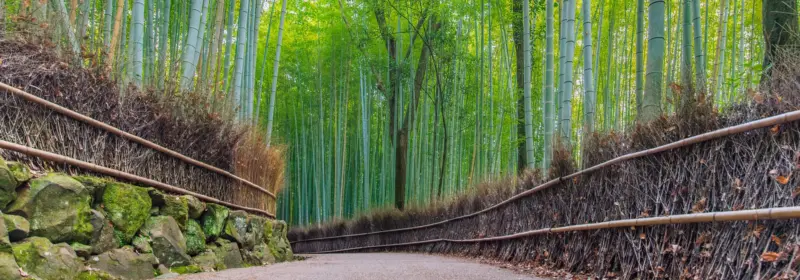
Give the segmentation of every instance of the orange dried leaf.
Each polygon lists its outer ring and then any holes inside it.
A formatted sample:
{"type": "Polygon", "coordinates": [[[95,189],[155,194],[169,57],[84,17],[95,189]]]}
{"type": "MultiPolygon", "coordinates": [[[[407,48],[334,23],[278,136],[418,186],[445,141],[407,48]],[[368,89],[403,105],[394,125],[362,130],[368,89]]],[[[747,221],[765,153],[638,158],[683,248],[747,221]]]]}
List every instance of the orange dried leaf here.
{"type": "Polygon", "coordinates": [[[782,127],[778,124],[774,126],[770,129],[770,131],[772,135],[776,135],[780,132],[781,128],[782,127]]]}
{"type": "Polygon", "coordinates": [[[776,180],[779,184],[784,185],[788,183],[791,175],[786,175],[788,176],[780,176],[776,177],[776,180]]]}
{"type": "Polygon", "coordinates": [[[641,233],[640,232],[639,237],[641,240],[645,240],[646,239],[646,235],[645,233],[641,233]]]}
{"type": "Polygon", "coordinates": [[[755,237],[760,237],[761,232],[765,229],[765,226],[761,225],[759,225],[754,228],[756,229],[753,229],[752,234],[755,237]]]}
{"type": "Polygon", "coordinates": [[[780,255],[776,252],[766,252],[761,255],[761,257],[762,261],[767,262],[773,262],[777,260],[780,255]]]}
{"type": "Polygon", "coordinates": [[[782,240],[778,237],[776,235],[772,235],[771,238],[771,239],[775,244],[780,246],[782,242],[782,240]]]}
{"type": "Polygon", "coordinates": [[[700,213],[705,211],[706,203],[707,199],[705,197],[701,199],[697,203],[696,202],[692,208],[692,212],[696,213],[700,213]]]}

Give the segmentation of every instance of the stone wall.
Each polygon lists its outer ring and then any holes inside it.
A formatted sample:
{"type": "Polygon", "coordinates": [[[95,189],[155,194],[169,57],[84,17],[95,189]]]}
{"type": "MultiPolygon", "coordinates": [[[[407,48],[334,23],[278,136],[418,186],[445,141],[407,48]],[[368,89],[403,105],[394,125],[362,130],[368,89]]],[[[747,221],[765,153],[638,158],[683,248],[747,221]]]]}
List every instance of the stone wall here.
{"type": "Polygon", "coordinates": [[[130,185],[107,178],[87,176],[70,176],[62,173],[34,174],[23,164],[5,161],[0,157],[0,209],[4,209],[0,221],[0,279],[149,279],[154,277],[262,265],[291,260],[293,256],[286,236],[287,226],[283,221],[277,221],[201,201],[194,197],[169,195],[155,189],[130,185]]]}

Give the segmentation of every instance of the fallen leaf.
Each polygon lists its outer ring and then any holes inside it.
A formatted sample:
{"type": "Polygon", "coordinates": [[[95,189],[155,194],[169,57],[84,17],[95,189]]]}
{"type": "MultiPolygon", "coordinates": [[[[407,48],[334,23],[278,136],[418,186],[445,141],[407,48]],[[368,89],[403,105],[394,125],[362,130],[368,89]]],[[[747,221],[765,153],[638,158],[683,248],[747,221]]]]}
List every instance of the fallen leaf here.
{"type": "Polygon", "coordinates": [[[776,135],[780,132],[780,128],[781,128],[779,124],[774,126],[770,129],[770,131],[772,135],[776,135]]]}
{"type": "Polygon", "coordinates": [[[696,203],[694,205],[692,208],[692,212],[695,213],[701,213],[705,211],[706,203],[707,199],[705,197],[701,199],[696,203]]]}
{"type": "Polygon", "coordinates": [[[775,235],[773,235],[772,234],[771,239],[776,245],[780,246],[782,242],[780,238],[775,235]]]}
{"type": "Polygon", "coordinates": [[[646,239],[646,235],[645,233],[641,233],[640,232],[639,237],[641,240],[645,240],[646,239]]]}
{"type": "Polygon", "coordinates": [[[789,181],[791,174],[790,175],[784,176],[778,176],[776,179],[777,182],[782,185],[786,185],[789,181]]]}
{"type": "Polygon", "coordinates": [[[761,232],[765,229],[765,226],[761,225],[759,225],[755,227],[752,232],[752,235],[757,238],[760,237],[761,232]]]}
{"type": "Polygon", "coordinates": [[[773,262],[777,260],[780,255],[776,252],[773,252],[769,251],[771,252],[766,252],[761,255],[761,260],[765,262],[773,262]]]}

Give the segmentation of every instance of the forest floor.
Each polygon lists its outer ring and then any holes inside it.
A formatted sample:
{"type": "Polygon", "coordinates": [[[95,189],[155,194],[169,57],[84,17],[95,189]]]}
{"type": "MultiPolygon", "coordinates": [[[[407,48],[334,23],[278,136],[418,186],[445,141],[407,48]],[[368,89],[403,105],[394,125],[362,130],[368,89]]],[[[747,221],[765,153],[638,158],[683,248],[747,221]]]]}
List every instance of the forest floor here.
{"type": "Polygon", "coordinates": [[[440,280],[457,279],[461,280],[480,279],[498,279],[545,280],[526,273],[521,273],[517,271],[477,261],[472,259],[422,254],[400,253],[360,253],[358,254],[340,254],[308,255],[307,260],[283,263],[267,266],[233,269],[210,273],[186,275],[176,279],[280,279],[284,280],[303,279],[399,279],[440,280]]]}

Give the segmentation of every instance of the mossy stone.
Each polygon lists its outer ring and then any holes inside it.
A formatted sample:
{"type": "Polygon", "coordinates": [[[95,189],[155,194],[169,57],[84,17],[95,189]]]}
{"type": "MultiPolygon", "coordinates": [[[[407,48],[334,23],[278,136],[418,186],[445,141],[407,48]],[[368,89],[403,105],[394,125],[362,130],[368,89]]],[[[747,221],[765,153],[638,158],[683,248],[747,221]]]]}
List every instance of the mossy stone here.
{"type": "Polygon", "coordinates": [[[103,193],[106,187],[111,181],[108,179],[91,176],[80,175],[78,176],[73,176],[74,179],[82,183],[89,191],[92,195],[95,202],[99,204],[102,200],[103,193]]]}
{"type": "Polygon", "coordinates": [[[156,262],[155,256],[151,254],[137,254],[129,247],[122,247],[124,248],[115,249],[96,256],[91,257],[87,263],[92,269],[104,272],[119,279],[129,279],[133,280],[142,279],[151,279],[155,275],[155,271],[153,267],[156,262]]]}
{"type": "Polygon", "coordinates": [[[208,240],[214,240],[221,234],[223,229],[225,225],[225,221],[229,214],[229,209],[223,206],[216,204],[208,203],[206,209],[201,218],[201,223],[205,235],[208,240]]]}
{"type": "Polygon", "coordinates": [[[65,243],[53,244],[45,238],[41,237],[32,237],[23,242],[13,244],[12,248],[14,257],[18,265],[25,271],[31,275],[43,279],[62,279],[66,280],[76,278],[80,272],[83,265],[72,248],[65,243]]]}
{"type": "Polygon", "coordinates": [[[89,243],[94,229],[90,222],[91,216],[91,197],[88,191],[81,183],[66,175],[58,173],[53,173],[43,177],[34,179],[29,182],[28,187],[19,192],[19,197],[9,207],[7,213],[27,218],[30,223],[30,235],[45,237],[54,242],[72,242],[89,243]]]}
{"type": "Polygon", "coordinates": [[[0,219],[0,252],[11,253],[11,243],[8,234],[7,227],[6,227],[4,219],[0,219]]]}
{"type": "Polygon", "coordinates": [[[192,262],[197,265],[201,267],[204,272],[212,272],[216,268],[216,264],[217,258],[213,250],[210,249],[192,258],[192,262]]]}
{"type": "Polygon", "coordinates": [[[223,232],[221,236],[224,238],[242,245],[245,243],[248,225],[248,216],[246,212],[239,210],[235,211],[231,211],[227,218],[225,222],[225,226],[223,232]]]}
{"type": "Polygon", "coordinates": [[[186,223],[189,218],[189,208],[188,201],[186,197],[180,196],[173,196],[170,195],[166,196],[165,195],[164,204],[160,209],[160,214],[173,217],[178,224],[181,229],[185,229],[186,223]]]}
{"type": "Polygon", "coordinates": [[[83,271],[77,276],[76,280],[118,280],[119,278],[111,275],[105,272],[93,270],[89,271],[88,269],[87,271],[83,271]]]}
{"type": "Polygon", "coordinates": [[[177,224],[172,216],[157,216],[149,218],[141,230],[142,234],[150,239],[150,244],[156,257],[160,263],[168,267],[183,266],[191,264],[191,259],[186,253],[186,241],[177,224]]]}
{"type": "Polygon", "coordinates": [[[28,166],[22,163],[18,162],[8,162],[7,164],[10,171],[17,182],[18,185],[23,183],[29,181],[33,176],[28,166]]]}
{"type": "Polygon", "coordinates": [[[252,250],[248,250],[242,249],[241,252],[243,259],[247,265],[252,266],[260,266],[277,262],[275,258],[266,244],[260,244],[255,246],[252,250]]]}
{"type": "Polygon", "coordinates": [[[201,217],[206,208],[206,204],[197,198],[193,196],[188,195],[184,195],[183,198],[185,198],[188,203],[188,210],[189,218],[192,219],[197,219],[201,217]]]}
{"type": "Polygon", "coordinates": [[[194,256],[199,254],[205,251],[206,247],[205,240],[206,240],[205,235],[201,227],[197,221],[192,219],[188,220],[184,234],[186,241],[187,252],[190,256],[194,256]]]}
{"type": "Polygon", "coordinates": [[[115,240],[114,227],[101,211],[91,210],[92,216],[90,221],[94,228],[94,230],[90,244],[92,247],[92,254],[99,254],[119,247],[119,243],[115,240]]]}
{"type": "Polygon", "coordinates": [[[247,229],[243,246],[244,249],[251,250],[256,246],[265,243],[264,237],[265,229],[265,223],[267,219],[263,217],[255,215],[248,215],[248,222],[247,229]]]}
{"type": "Polygon", "coordinates": [[[14,175],[5,161],[1,156],[0,159],[0,207],[4,208],[11,202],[15,199],[17,195],[15,190],[19,184],[14,175]]]}
{"type": "Polygon", "coordinates": [[[107,185],[103,195],[103,202],[104,208],[108,215],[108,219],[110,220],[114,227],[116,237],[122,245],[129,244],[131,240],[139,229],[146,221],[149,216],[149,211],[152,206],[152,201],[146,189],[126,184],[118,183],[112,183],[107,185]]]}
{"type": "Polygon", "coordinates": [[[91,246],[79,243],[73,243],[69,245],[73,248],[77,256],[84,258],[88,258],[92,253],[92,248],[91,246]]]}
{"type": "Polygon", "coordinates": [[[216,269],[219,270],[226,269],[239,268],[244,267],[244,263],[238,246],[235,242],[231,242],[224,239],[218,239],[215,243],[215,247],[212,248],[216,257],[216,269]]]}
{"type": "Polygon", "coordinates": [[[142,253],[152,253],[153,251],[151,246],[150,245],[150,241],[148,237],[138,235],[132,239],[132,245],[136,250],[137,252],[142,253]]]}
{"type": "Polygon", "coordinates": [[[19,268],[14,258],[13,254],[6,252],[0,252],[0,279],[4,279],[13,280],[23,279],[20,273],[19,268]]]}
{"type": "Polygon", "coordinates": [[[183,275],[184,274],[190,274],[203,272],[203,270],[199,265],[193,264],[191,265],[176,267],[171,268],[170,271],[183,275]]]}
{"type": "Polygon", "coordinates": [[[5,224],[8,233],[8,237],[11,242],[14,242],[22,240],[28,236],[30,231],[30,223],[24,218],[20,216],[3,214],[3,220],[5,224]]]}

